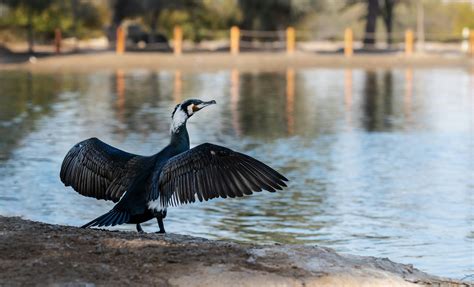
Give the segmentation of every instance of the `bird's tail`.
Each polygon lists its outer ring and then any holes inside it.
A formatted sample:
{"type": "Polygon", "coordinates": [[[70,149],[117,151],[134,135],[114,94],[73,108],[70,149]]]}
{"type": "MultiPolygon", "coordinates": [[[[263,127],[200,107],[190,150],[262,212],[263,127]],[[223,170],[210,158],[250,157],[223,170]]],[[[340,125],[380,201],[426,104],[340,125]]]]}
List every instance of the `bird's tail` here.
{"type": "Polygon", "coordinates": [[[105,214],[97,218],[82,226],[80,227],[82,228],[86,228],[96,226],[100,227],[103,226],[113,226],[122,224],[127,222],[130,220],[130,216],[128,212],[124,211],[119,211],[112,209],[112,210],[105,214]]]}

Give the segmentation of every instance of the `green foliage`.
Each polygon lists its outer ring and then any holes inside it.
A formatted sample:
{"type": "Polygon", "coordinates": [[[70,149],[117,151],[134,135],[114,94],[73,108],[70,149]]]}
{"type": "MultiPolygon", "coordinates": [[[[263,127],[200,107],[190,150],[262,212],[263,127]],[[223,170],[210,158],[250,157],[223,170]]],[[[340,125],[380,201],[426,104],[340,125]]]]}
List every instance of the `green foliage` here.
{"type": "MultiPolygon", "coordinates": [[[[95,31],[102,29],[104,24],[103,20],[103,8],[99,7],[88,1],[83,1],[77,0],[77,5],[73,6],[74,1],[46,0],[35,0],[31,1],[23,0],[7,0],[2,2],[9,7],[3,18],[2,16],[0,22],[1,27],[13,29],[22,28],[27,28],[30,21],[35,34],[35,38],[46,40],[54,38],[54,30],[57,28],[61,29],[64,37],[73,36],[75,30],[78,37],[86,37],[95,31]],[[78,21],[74,24],[74,13],[78,21]]],[[[18,36],[24,36],[24,33],[18,36]]]]}
{"type": "Polygon", "coordinates": [[[229,28],[234,25],[238,25],[241,19],[242,14],[239,8],[233,0],[204,0],[200,9],[195,9],[192,14],[193,20],[193,29],[194,35],[193,40],[198,41],[205,39],[209,39],[228,38],[229,28]]]}
{"type": "MultiPolygon", "coordinates": [[[[423,1],[424,19],[425,37],[427,41],[459,41],[461,38],[461,32],[464,27],[474,28],[474,10],[469,3],[464,3],[448,2],[444,3],[440,0],[432,0],[428,1],[423,1]]],[[[405,4],[397,6],[395,13],[395,31],[397,31],[401,34],[404,30],[409,28],[415,30],[416,30],[416,3],[410,2],[405,4]]]]}
{"type": "Polygon", "coordinates": [[[36,13],[41,12],[45,10],[50,6],[53,1],[54,0],[4,0],[4,3],[9,6],[14,8],[18,8],[20,7],[24,9],[33,13],[36,13]]]}
{"type": "Polygon", "coordinates": [[[292,12],[292,0],[275,0],[265,1],[243,0],[239,0],[239,5],[243,12],[243,18],[242,25],[244,29],[251,30],[278,30],[286,27],[291,24],[293,24],[294,16],[292,12]]]}
{"type": "MultiPolygon", "coordinates": [[[[265,30],[284,30],[289,24],[305,32],[299,33],[299,39],[341,39],[345,27],[353,27],[357,39],[362,37],[365,24],[367,0],[267,0],[263,1],[249,0],[179,0],[171,1],[149,0],[0,0],[0,29],[7,30],[6,34],[24,39],[30,22],[37,40],[50,40],[54,35],[54,28],[61,28],[64,37],[75,36],[81,38],[85,38],[103,35],[106,27],[120,24],[124,20],[131,19],[144,25],[145,30],[162,32],[170,38],[175,25],[180,25],[183,29],[185,39],[197,41],[212,39],[227,38],[230,26],[237,25],[244,29],[265,30]]],[[[439,0],[424,0],[425,28],[428,40],[445,40],[450,37],[458,37],[465,26],[474,29],[474,11],[469,3],[446,2],[439,0]]],[[[385,32],[383,20],[393,12],[393,30],[395,41],[402,40],[406,28],[416,29],[416,1],[404,0],[380,0],[380,15],[377,25],[377,34],[384,38],[385,32]]]]}
{"type": "Polygon", "coordinates": [[[204,39],[212,39],[228,37],[228,29],[233,25],[238,24],[241,18],[241,14],[239,9],[234,0],[204,0],[192,9],[184,9],[183,6],[165,8],[160,13],[158,23],[159,30],[163,32],[170,38],[172,38],[174,25],[182,26],[184,38],[195,41],[200,41],[204,39]]]}
{"type": "MultiPolygon", "coordinates": [[[[367,1],[359,0],[331,1],[333,0],[320,0],[320,8],[307,13],[297,26],[301,30],[306,30],[310,36],[305,39],[342,39],[343,33],[345,27],[351,27],[354,32],[355,39],[360,41],[363,37],[367,11],[367,1]]],[[[473,28],[474,16],[474,10],[469,3],[450,2],[439,0],[422,0],[424,13],[424,18],[425,38],[429,41],[460,41],[463,27],[468,27],[473,28]]],[[[400,42],[404,41],[404,33],[406,29],[416,30],[417,24],[417,1],[405,0],[380,0],[381,8],[376,30],[377,40],[385,40],[387,32],[383,21],[386,13],[387,3],[392,2],[393,6],[393,37],[394,42],[400,42]]]]}
{"type": "Polygon", "coordinates": [[[167,34],[168,38],[172,38],[173,34],[173,28],[177,25],[181,26],[183,33],[184,38],[188,39],[193,35],[193,30],[191,20],[191,16],[189,12],[184,11],[170,10],[166,9],[160,13],[159,22],[159,27],[167,34]]]}
{"type": "Polygon", "coordinates": [[[465,26],[471,29],[474,29],[474,10],[471,5],[472,4],[466,3],[460,3],[457,5],[453,5],[453,29],[453,33],[459,34],[465,26]]]}

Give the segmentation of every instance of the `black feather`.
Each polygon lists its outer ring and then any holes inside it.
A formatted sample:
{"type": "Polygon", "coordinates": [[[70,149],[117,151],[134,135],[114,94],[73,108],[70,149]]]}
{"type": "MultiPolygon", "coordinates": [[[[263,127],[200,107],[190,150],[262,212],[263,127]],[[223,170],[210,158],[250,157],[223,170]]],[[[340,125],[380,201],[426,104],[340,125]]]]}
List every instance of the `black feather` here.
{"type": "Polygon", "coordinates": [[[139,156],[122,151],[104,143],[96,138],[92,138],[81,142],[73,146],[64,159],[61,167],[60,176],[63,183],[67,186],[71,186],[78,192],[83,195],[107,200],[118,201],[135,178],[143,170],[149,168],[152,158],[148,157],[139,156]]]}
{"type": "Polygon", "coordinates": [[[153,184],[158,193],[166,192],[171,197],[176,199],[176,204],[183,204],[195,202],[197,197],[198,201],[208,200],[217,197],[225,198],[228,197],[241,197],[245,195],[250,195],[263,189],[273,192],[280,190],[285,186],[286,178],[265,164],[249,156],[235,152],[227,148],[210,144],[203,144],[169,159],[164,165],[159,177],[153,177],[159,180],[153,184]]]}

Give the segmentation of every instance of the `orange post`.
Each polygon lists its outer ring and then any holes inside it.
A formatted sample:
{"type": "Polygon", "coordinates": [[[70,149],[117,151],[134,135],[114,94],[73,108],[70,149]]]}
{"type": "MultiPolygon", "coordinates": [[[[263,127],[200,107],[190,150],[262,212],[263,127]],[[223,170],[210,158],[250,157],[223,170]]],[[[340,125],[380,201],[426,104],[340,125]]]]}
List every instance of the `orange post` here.
{"type": "Polygon", "coordinates": [[[183,37],[182,28],[179,26],[175,26],[174,29],[174,54],[177,55],[181,55],[182,53],[182,43],[183,37]]]}
{"type": "Polygon", "coordinates": [[[286,31],[287,47],[287,53],[289,54],[293,54],[295,50],[295,29],[292,27],[288,27],[286,31]]]}
{"type": "Polygon", "coordinates": [[[405,33],[405,55],[409,56],[413,54],[414,48],[414,34],[412,30],[411,29],[407,29],[405,33]]]}
{"type": "Polygon", "coordinates": [[[469,38],[470,56],[473,57],[474,57],[474,29],[471,29],[469,32],[469,38]]]}
{"type": "Polygon", "coordinates": [[[61,52],[61,45],[62,37],[61,30],[58,28],[56,28],[55,31],[55,37],[54,41],[55,45],[55,53],[58,54],[61,52]]]}
{"type": "Polygon", "coordinates": [[[118,26],[116,32],[116,54],[122,55],[125,51],[125,32],[123,28],[124,27],[118,26]]]}
{"type": "Polygon", "coordinates": [[[346,28],[344,34],[344,55],[347,57],[351,57],[353,54],[353,32],[351,28],[346,28]]]}
{"type": "Polygon", "coordinates": [[[232,26],[230,32],[230,51],[232,55],[236,55],[239,53],[240,47],[239,48],[240,40],[240,29],[236,26],[232,26]]]}

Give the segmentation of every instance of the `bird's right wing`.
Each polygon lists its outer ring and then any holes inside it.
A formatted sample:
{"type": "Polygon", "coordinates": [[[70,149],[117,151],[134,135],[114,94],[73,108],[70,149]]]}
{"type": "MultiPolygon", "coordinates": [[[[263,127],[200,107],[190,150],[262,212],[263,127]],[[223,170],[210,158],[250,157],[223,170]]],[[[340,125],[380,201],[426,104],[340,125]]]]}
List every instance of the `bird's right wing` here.
{"type": "Polygon", "coordinates": [[[218,197],[224,198],[229,197],[241,197],[263,189],[273,192],[286,186],[287,179],[275,170],[261,162],[247,155],[233,151],[221,146],[205,143],[172,158],[165,164],[159,176],[154,175],[150,200],[160,200],[160,205],[164,208],[170,205],[177,205],[195,202],[196,198],[200,201],[207,200],[218,197]]]}
{"type": "Polygon", "coordinates": [[[61,181],[67,186],[71,186],[79,193],[83,195],[100,199],[110,200],[117,202],[125,192],[136,176],[139,169],[140,164],[146,157],[141,156],[128,153],[113,147],[103,142],[96,138],[90,138],[77,144],[68,152],[63,161],[60,174],[61,181]]]}

